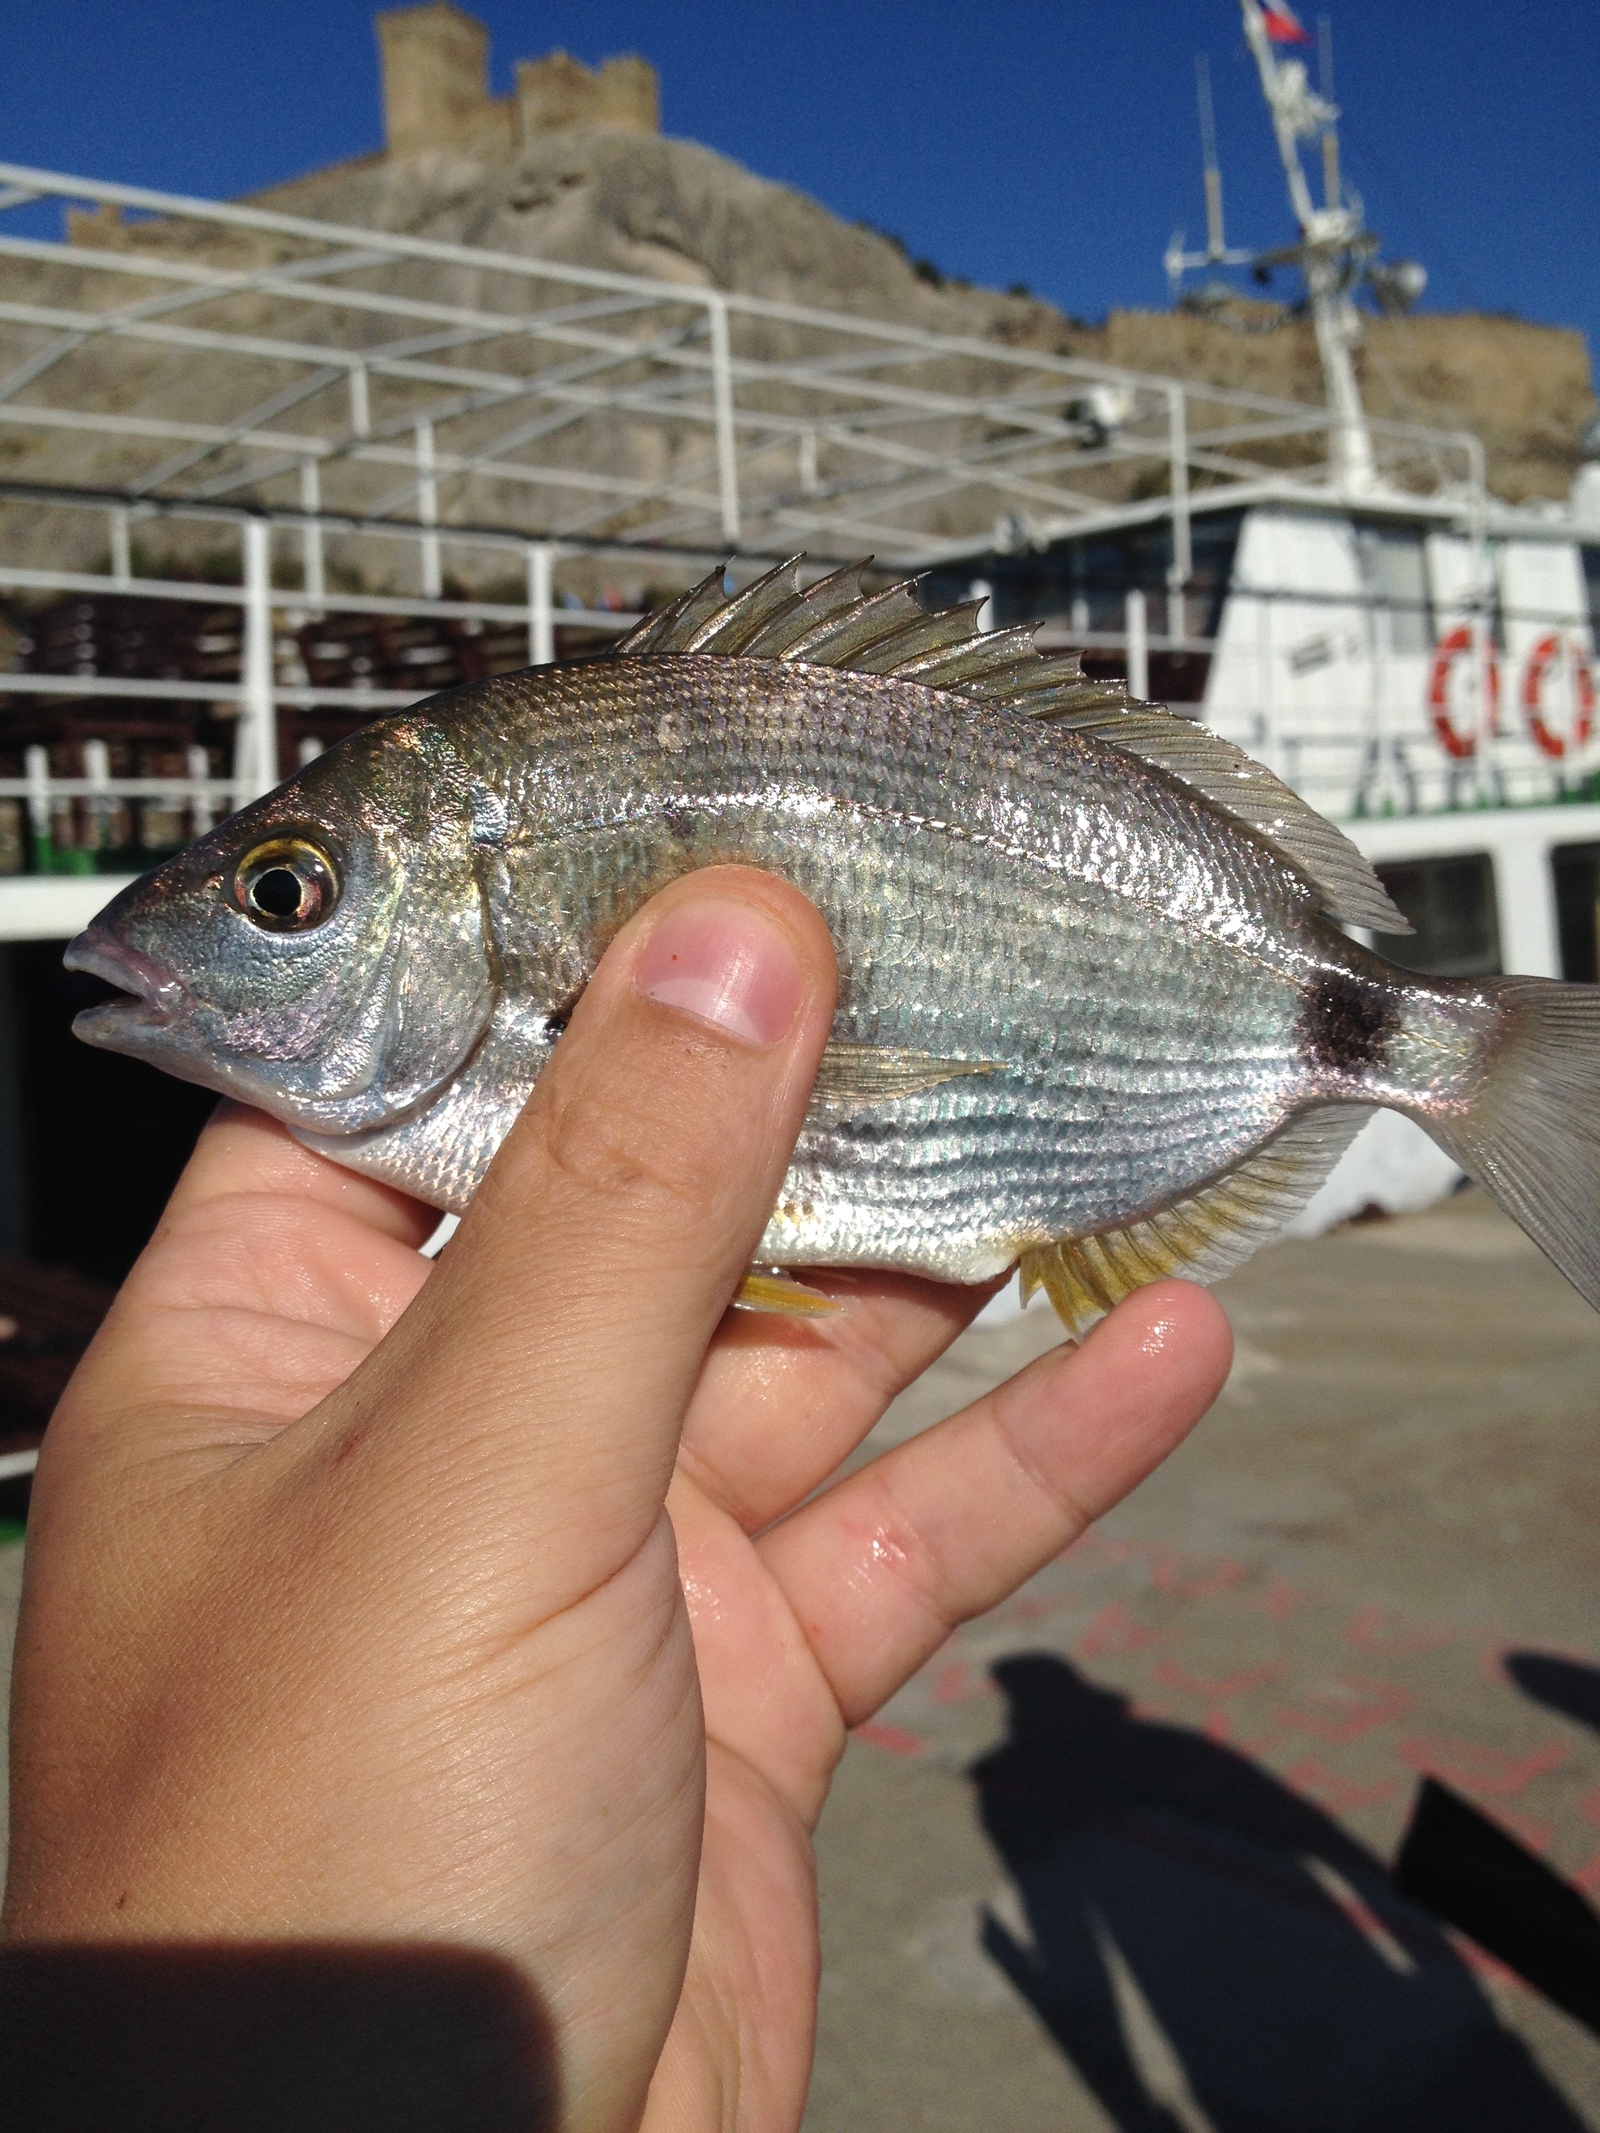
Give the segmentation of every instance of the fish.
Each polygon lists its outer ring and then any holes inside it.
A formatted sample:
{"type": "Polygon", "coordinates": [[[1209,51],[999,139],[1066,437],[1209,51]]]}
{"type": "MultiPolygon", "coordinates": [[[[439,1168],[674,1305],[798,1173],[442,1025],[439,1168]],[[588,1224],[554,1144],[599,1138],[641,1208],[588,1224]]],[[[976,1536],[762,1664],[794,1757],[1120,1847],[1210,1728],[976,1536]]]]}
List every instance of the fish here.
{"type": "Polygon", "coordinates": [[[832,1305],[793,1269],[869,1268],[979,1285],[1019,1267],[1026,1291],[1044,1290],[1074,1338],[1140,1285],[1174,1274],[1212,1282],[1239,1265],[1301,1209],[1377,1106],[1411,1116],[1523,1226],[1591,1305],[1600,1300],[1600,989],[1529,977],[1434,980],[1394,966],[1369,943],[1411,930],[1356,846],[1270,771],[1200,724],[1084,676],[1077,655],[1039,651],[1031,627],[982,631],[976,602],[929,612],[911,580],[868,594],[855,564],[803,586],[798,556],[736,591],[718,569],[597,657],[533,668],[451,690],[356,732],[120,893],[71,945],[65,961],[121,991],[76,1019],[78,1035],[265,1110],[310,1149],[444,1211],[463,1211],[548,1061],[606,945],[653,893],[693,870],[733,862],[770,870],[805,892],[828,922],[840,969],[837,1014],[797,1144],[740,1300],[803,1315],[832,1305]]]}

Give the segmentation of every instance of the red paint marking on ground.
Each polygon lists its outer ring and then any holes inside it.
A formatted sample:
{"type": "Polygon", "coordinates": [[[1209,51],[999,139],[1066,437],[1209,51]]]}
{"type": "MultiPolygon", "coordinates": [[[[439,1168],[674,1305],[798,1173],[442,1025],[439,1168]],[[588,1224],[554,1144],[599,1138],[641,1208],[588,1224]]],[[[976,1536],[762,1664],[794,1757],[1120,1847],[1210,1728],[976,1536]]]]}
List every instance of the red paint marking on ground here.
{"type": "Polygon", "coordinates": [[[1336,1813],[1355,1811],[1400,1792],[1403,1788],[1403,1780],[1389,1780],[1363,1785],[1343,1777],[1314,1757],[1305,1757],[1280,1773],[1293,1790],[1336,1813]]]}
{"type": "Polygon", "coordinates": [[[1190,1674],[1175,1661],[1163,1659],[1154,1666],[1154,1678],[1161,1684],[1210,1703],[1225,1703],[1280,1676],[1288,1663],[1283,1660],[1271,1661],[1221,1677],[1210,1679],[1190,1674]]]}
{"type": "Polygon", "coordinates": [[[853,1736],[900,1757],[914,1756],[923,1752],[926,1744],[921,1736],[887,1722],[870,1720],[852,1729],[853,1736]]]}
{"type": "Polygon", "coordinates": [[[1578,1810],[1587,1820],[1600,1825],[1600,1788],[1595,1788],[1585,1793],[1578,1802],[1578,1810]]]}
{"type": "Polygon", "coordinates": [[[1133,1653],[1166,1640],[1165,1633],[1139,1625],[1122,1604],[1114,1603],[1104,1608],[1080,1639],[1076,1647],[1077,1655],[1084,1658],[1133,1653]]]}
{"type": "Polygon", "coordinates": [[[943,1705],[984,1697],[996,1697],[999,1693],[997,1685],[985,1675],[977,1675],[964,1662],[943,1667],[933,1681],[931,1694],[935,1703],[943,1705]]]}
{"type": "Polygon", "coordinates": [[[1600,1855],[1599,1853],[1572,1877],[1573,1884],[1587,1894],[1593,1895],[1600,1894],[1600,1855]]]}
{"type": "Polygon", "coordinates": [[[1309,1596],[1299,1591],[1281,1577],[1275,1577],[1264,1593],[1250,1604],[1278,1623],[1285,1622],[1298,1607],[1309,1604],[1309,1596]]]}
{"type": "Polygon", "coordinates": [[[1159,1590],[1186,1601],[1213,1597],[1243,1582],[1247,1574],[1243,1564],[1231,1558],[1187,1558],[1162,1550],[1157,1553],[1153,1569],[1154,1582],[1159,1590]]]}
{"type": "Polygon", "coordinates": [[[1298,1708],[1284,1708],[1279,1714],[1280,1724],[1337,1745],[1356,1740],[1415,1709],[1417,1697],[1397,1683],[1342,1673],[1331,1681],[1314,1685],[1304,1692],[1298,1708]]]}
{"type": "Polygon", "coordinates": [[[1361,1649],[1374,1652],[1408,1654],[1437,1648],[1451,1642],[1454,1632],[1382,1609],[1373,1602],[1359,1608],[1345,1629],[1346,1640],[1361,1649]]]}
{"type": "Polygon", "coordinates": [[[1514,1798],[1535,1778],[1561,1765],[1568,1758],[1565,1746],[1557,1742],[1519,1757],[1489,1746],[1418,1734],[1401,1742],[1396,1753],[1418,1773],[1435,1775],[1458,1789],[1500,1800],[1514,1798]]]}

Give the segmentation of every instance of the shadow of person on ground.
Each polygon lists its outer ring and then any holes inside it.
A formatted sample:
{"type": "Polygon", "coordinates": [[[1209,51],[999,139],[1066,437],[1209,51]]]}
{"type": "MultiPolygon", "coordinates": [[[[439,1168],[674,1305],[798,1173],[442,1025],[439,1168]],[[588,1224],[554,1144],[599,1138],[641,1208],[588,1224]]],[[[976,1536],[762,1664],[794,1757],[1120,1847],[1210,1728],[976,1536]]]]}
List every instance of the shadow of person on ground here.
{"type": "Polygon", "coordinates": [[[1002,1660],[993,1673],[1009,1704],[1010,1738],[974,1767],[983,1823],[1019,1892],[1030,1940],[990,1915],[983,1931],[986,1950],[1028,2000],[1122,2133],[1506,2133],[1576,2133],[1581,2123],[1517,2038],[1501,2027],[1478,1983],[1436,1924],[1395,1896],[1383,1864],[1327,1815],[1242,1755],[1182,1726],[1133,1716],[1125,1696],[1094,1687],[1057,1655],[1032,1653],[1002,1660]]]}
{"type": "Polygon", "coordinates": [[[1600,1734],[1600,1668],[1554,1653],[1531,1650],[1515,1650],[1504,1653],[1501,1663],[1507,1675],[1525,1695],[1600,1734]]]}

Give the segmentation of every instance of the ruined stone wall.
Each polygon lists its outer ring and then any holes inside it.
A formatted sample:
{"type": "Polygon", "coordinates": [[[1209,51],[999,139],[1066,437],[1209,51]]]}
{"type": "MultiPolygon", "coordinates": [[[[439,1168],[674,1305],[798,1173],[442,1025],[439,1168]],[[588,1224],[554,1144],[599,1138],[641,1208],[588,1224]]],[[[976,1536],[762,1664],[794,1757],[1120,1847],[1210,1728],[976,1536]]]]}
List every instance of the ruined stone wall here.
{"type": "Polygon", "coordinates": [[[390,155],[408,157],[442,150],[501,158],[539,135],[572,127],[598,126],[636,133],[659,132],[659,84],[654,68],[636,54],[613,57],[594,70],[559,49],[538,59],[518,61],[515,94],[498,99],[489,92],[487,28],[448,0],[428,0],[426,4],[379,13],[375,21],[381,60],[386,144],[390,155]]]}

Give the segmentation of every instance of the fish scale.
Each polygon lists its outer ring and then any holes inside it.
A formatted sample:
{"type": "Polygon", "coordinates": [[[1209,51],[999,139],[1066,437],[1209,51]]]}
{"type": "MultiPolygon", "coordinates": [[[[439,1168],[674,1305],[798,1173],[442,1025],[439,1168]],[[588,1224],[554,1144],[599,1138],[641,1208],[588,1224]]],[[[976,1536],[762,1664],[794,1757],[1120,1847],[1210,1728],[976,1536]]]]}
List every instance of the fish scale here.
{"type": "MultiPolygon", "coordinates": [[[[829,926],[841,972],[833,1039],[758,1257],[767,1267],[866,1266],[976,1283],[1020,1261],[1077,1332],[1138,1283],[1175,1270],[1214,1279],[1305,1202],[1376,1101],[1400,1105],[1490,1183],[1592,1300],[1600,1296],[1592,1216],[1551,1209],[1550,1135],[1565,1136],[1572,1185],[1600,1177],[1594,994],[1523,979],[1448,985],[1397,971],[1335,924],[1404,927],[1360,853],[1267,771],[1204,730],[1083,678],[1075,659],[1037,655],[1023,632],[982,639],[971,610],[929,618],[902,587],[866,600],[851,570],[802,591],[792,563],[730,598],[715,576],[633,631],[613,655],[462,688],[354,736],[119,898],[70,954],[138,996],[80,1019],[81,1032],[265,1105],[313,1148],[447,1209],[465,1207],[548,1059],[604,947],[651,893],[695,868],[739,862],[779,873],[811,897],[829,926]]],[[[808,1292],[763,1278],[768,1307],[808,1292]]]]}

